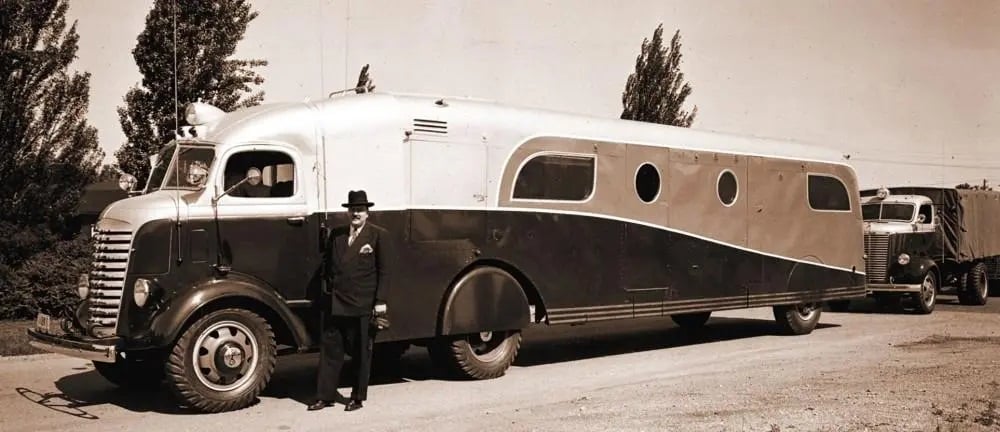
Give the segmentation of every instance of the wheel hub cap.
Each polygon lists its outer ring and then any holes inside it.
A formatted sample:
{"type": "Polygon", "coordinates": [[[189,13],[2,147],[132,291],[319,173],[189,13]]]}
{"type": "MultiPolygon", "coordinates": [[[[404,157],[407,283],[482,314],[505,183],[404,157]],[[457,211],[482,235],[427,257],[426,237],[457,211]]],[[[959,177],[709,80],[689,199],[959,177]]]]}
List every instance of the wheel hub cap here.
{"type": "Polygon", "coordinates": [[[235,368],[241,364],[243,360],[243,351],[237,347],[230,345],[223,348],[222,353],[223,363],[229,368],[235,368]]]}

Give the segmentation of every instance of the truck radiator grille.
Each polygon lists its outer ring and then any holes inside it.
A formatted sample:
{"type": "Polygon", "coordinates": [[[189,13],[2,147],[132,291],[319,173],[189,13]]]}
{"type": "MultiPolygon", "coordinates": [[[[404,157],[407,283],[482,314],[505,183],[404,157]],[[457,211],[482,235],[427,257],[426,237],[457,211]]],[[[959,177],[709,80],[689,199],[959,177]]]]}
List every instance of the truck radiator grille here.
{"type": "Polygon", "coordinates": [[[100,230],[94,233],[95,247],[93,268],[89,276],[89,285],[90,289],[89,300],[90,323],[97,326],[115,328],[118,318],[123,295],[125,278],[131,247],[132,233],[127,231],[100,230]]]}
{"type": "Polygon", "coordinates": [[[864,239],[864,243],[865,253],[867,257],[865,266],[867,280],[871,283],[885,283],[888,264],[889,234],[865,234],[864,239]]]}

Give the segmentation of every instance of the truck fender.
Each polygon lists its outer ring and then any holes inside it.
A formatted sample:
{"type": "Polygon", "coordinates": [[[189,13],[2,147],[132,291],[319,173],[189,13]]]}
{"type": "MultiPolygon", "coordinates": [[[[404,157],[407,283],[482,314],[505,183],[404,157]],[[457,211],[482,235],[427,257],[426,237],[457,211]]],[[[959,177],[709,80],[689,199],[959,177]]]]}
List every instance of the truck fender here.
{"type": "Polygon", "coordinates": [[[486,331],[521,329],[527,326],[530,321],[529,303],[521,285],[513,276],[501,269],[489,266],[479,266],[464,274],[453,286],[444,302],[440,320],[438,333],[442,335],[468,334],[486,331]]]}
{"type": "Polygon", "coordinates": [[[214,303],[221,300],[249,300],[269,309],[273,316],[277,316],[283,322],[271,324],[272,326],[280,324],[287,328],[299,347],[312,347],[312,339],[303,321],[293,313],[284,300],[274,290],[248,278],[242,278],[231,276],[225,279],[213,279],[200,282],[178,292],[169,302],[170,306],[153,319],[151,325],[151,332],[155,345],[166,346],[174,342],[191,318],[214,303]]]}

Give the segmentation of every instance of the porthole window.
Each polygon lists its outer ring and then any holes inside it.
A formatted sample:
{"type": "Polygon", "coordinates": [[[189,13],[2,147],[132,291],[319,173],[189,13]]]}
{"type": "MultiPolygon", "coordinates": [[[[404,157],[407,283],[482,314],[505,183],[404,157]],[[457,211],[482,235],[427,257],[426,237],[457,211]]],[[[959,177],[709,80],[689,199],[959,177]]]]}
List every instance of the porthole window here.
{"type": "Polygon", "coordinates": [[[649,163],[644,163],[638,169],[635,176],[635,189],[638,196],[643,202],[648,203],[655,201],[659,194],[661,186],[661,180],[660,175],[656,167],[649,163]]]}
{"type": "Polygon", "coordinates": [[[732,171],[728,170],[724,170],[718,177],[717,188],[718,197],[722,204],[728,207],[734,204],[738,196],[738,182],[736,177],[732,171]]]}

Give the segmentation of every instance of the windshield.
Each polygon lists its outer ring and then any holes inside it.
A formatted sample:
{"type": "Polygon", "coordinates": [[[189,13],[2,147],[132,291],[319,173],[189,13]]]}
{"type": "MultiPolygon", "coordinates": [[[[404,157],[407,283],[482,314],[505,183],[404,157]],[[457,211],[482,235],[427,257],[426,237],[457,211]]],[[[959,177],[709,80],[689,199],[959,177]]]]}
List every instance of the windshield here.
{"type": "Polygon", "coordinates": [[[915,205],[906,203],[877,203],[873,204],[866,204],[862,206],[863,219],[867,221],[900,221],[907,222],[912,221],[915,205]]]}
{"type": "Polygon", "coordinates": [[[151,170],[146,189],[147,193],[160,189],[173,156],[174,151],[176,147],[175,143],[171,142],[164,147],[157,155],[156,165],[151,170]]]}
{"type": "Polygon", "coordinates": [[[179,147],[175,142],[171,142],[159,152],[156,164],[152,169],[147,187],[147,193],[162,189],[175,189],[198,190],[204,188],[214,157],[214,148],[210,146],[181,144],[179,147]]]}

